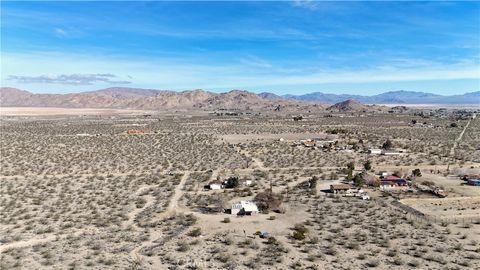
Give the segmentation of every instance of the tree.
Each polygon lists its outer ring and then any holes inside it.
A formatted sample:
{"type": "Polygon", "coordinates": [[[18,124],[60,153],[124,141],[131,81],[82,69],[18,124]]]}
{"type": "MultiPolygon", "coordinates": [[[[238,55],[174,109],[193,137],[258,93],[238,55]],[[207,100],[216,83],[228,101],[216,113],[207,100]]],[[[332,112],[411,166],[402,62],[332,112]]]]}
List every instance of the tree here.
{"type": "Polygon", "coordinates": [[[318,177],[317,176],[313,176],[310,180],[309,178],[309,185],[310,189],[316,189],[317,184],[318,180],[318,177]]]}
{"type": "Polygon", "coordinates": [[[354,163],[355,162],[349,162],[347,165],[346,171],[347,175],[346,179],[348,180],[352,180],[353,178],[353,172],[355,168],[354,163]]]}
{"type": "Polygon", "coordinates": [[[412,170],[412,175],[416,177],[421,177],[422,175],[420,169],[416,168],[417,169],[412,170]]]}
{"type": "Polygon", "coordinates": [[[353,171],[355,168],[354,162],[350,162],[347,164],[347,168],[349,171],[353,171]]]}
{"type": "Polygon", "coordinates": [[[365,182],[362,175],[360,174],[356,174],[354,178],[353,179],[355,185],[359,187],[363,186],[365,183],[365,182]]]}
{"type": "Polygon", "coordinates": [[[235,188],[239,186],[239,181],[238,177],[234,176],[229,178],[228,178],[225,185],[226,188],[235,188]]]}
{"type": "Polygon", "coordinates": [[[366,185],[376,187],[380,186],[380,181],[375,175],[366,173],[366,174],[363,175],[363,179],[364,179],[366,185]]]}
{"type": "Polygon", "coordinates": [[[259,193],[255,196],[254,201],[257,205],[260,211],[271,210],[279,210],[282,202],[280,196],[274,193],[269,190],[259,193]]]}
{"type": "Polygon", "coordinates": [[[364,169],[367,171],[370,171],[372,169],[371,162],[372,161],[368,160],[362,165],[364,165],[364,169]]]}
{"type": "Polygon", "coordinates": [[[458,124],[456,123],[452,123],[451,122],[450,127],[454,128],[458,127],[458,124]]]}
{"type": "Polygon", "coordinates": [[[383,149],[388,150],[393,148],[393,144],[390,139],[387,139],[383,145],[382,146],[383,149]]]}

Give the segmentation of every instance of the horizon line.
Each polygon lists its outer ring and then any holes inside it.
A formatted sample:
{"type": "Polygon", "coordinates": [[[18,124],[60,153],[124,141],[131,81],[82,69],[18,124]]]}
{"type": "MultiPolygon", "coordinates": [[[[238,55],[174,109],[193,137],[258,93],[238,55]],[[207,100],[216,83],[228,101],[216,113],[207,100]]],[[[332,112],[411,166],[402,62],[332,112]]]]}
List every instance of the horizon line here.
{"type": "Polygon", "coordinates": [[[334,93],[323,90],[314,90],[296,94],[287,92],[286,94],[280,94],[274,93],[277,91],[271,91],[251,90],[238,88],[224,89],[211,90],[202,88],[180,89],[164,89],[144,87],[115,86],[105,87],[100,87],[96,89],[88,90],[84,90],[64,92],[52,91],[54,92],[44,92],[9,86],[5,86],[1,85],[0,89],[6,88],[10,88],[19,90],[26,91],[33,94],[56,94],[60,95],[77,94],[92,92],[109,89],[116,88],[125,89],[146,90],[152,90],[162,92],[177,92],[177,93],[193,91],[202,91],[219,94],[224,93],[235,91],[245,91],[250,93],[259,94],[265,93],[272,94],[282,97],[287,96],[299,96],[319,93],[324,94],[340,96],[345,95],[357,96],[370,97],[387,93],[398,92],[402,92],[423,93],[446,97],[451,96],[464,95],[473,93],[480,92],[480,90],[464,91],[460,93],[456,93],[448,95],[441,94],[427,91],[417,90],[404,90],[406,89],[388,90],[381,91],[376,94],[365,94],[348,92],[348,91],[341,93],[334,93]]]}

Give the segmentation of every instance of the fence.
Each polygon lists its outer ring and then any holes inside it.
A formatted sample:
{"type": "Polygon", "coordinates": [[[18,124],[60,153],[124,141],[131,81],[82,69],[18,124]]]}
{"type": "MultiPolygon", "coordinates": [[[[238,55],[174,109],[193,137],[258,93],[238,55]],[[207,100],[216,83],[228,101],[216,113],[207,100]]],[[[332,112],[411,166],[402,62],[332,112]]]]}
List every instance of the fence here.
{"type": "Polygon", "coordinates": [[[423,221],[428,222],[440,224],[451,223],[456,224],[458,223],[467,225],[468,224],[480,224],[480,216],[474,217],[461,217],[457,216],[447,217],[440,217],[438,216],[425,214],[421,212],[414,208],[404,204],[398,201],[393,201],[390,205],[396,208],[404,211],[403,213],[407,219],[412,220],[419,222],[423,221]]]}

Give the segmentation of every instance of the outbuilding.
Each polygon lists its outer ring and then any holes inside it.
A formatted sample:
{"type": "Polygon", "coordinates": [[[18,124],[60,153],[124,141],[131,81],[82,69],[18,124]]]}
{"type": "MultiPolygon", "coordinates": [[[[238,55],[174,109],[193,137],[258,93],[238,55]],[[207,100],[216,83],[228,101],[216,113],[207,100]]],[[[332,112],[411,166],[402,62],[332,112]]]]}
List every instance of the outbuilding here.
{"type": "Polygon", "coordinates": [[[345,193],[349,190],[350,190],[352,186],[348,184],[332,184],[334,185],[330,185],[330,188],[331,192],[336,194],[339,193],[345,193]]]}
{"type": "Polygon", "coordinates": [[[250,201],[242,201],[232,204],[231,209],[231,214],[234,215],[250,215],[259,213],[258,207],[257,206],[254,202],[250,201]]]}

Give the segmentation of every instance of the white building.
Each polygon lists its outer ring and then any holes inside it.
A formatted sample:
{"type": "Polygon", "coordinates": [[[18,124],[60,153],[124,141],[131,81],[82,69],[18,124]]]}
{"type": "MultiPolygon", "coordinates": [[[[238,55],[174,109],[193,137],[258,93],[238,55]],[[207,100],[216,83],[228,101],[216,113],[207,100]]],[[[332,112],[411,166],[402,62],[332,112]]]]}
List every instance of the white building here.
{"type": "Polygon", "coordinates": [[[222,185],[218,183],[213,183],[209,185],[209,188],[212,190],[217,190],[222,189],[222,185]]]}
{"type": "Polygon", "coordinates": [[[368,152],[370,154],[374,154],[378,155],[382,154],[382,149],[369,149],[368,152]]]}
{"type": "Polygon", "coordinates": [[[243,183],[244,186],[251,186],[253,183],[253,181],[251,180],[245,180],[243,183]]]}
{"type": "Polygon", "coordinates": [[[259,212],[257,205],[254,202],[250,201],[240,201],[240,202],[232,204],[231,210],[231,214],[234,215],[250,215],[255,214],[259,212]]]}

